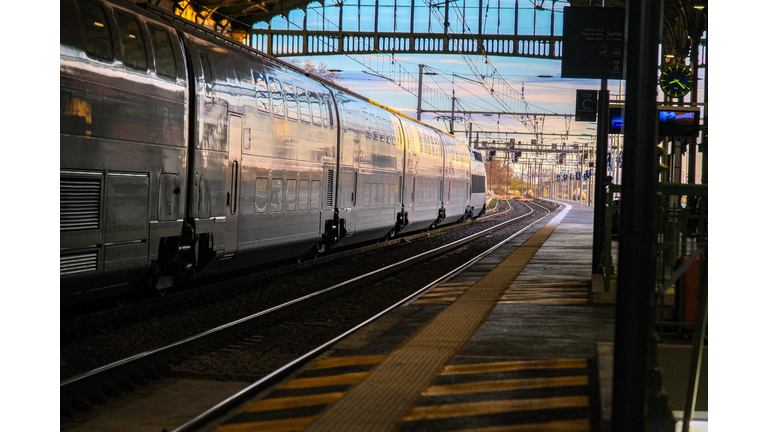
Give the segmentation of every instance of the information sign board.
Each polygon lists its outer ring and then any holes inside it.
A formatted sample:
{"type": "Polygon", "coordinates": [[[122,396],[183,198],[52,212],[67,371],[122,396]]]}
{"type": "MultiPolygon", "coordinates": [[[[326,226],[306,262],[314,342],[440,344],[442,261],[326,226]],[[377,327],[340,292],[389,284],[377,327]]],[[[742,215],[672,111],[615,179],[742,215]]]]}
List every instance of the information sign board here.
{"type": "Polygon", "coordinates": [[[602,7],[564,7],[563,36],[561,71],[561,78],[623,79],[624,71],[624,55],[625,13],[624,8],[602,7]]]}
{"type": "Polygon", "coordinates": [[[592,122],[596,121],[597,111],[597,106],[598,90],[584,90],[576,89],[576,100],[575,121],[581,121],[592,122]]]}

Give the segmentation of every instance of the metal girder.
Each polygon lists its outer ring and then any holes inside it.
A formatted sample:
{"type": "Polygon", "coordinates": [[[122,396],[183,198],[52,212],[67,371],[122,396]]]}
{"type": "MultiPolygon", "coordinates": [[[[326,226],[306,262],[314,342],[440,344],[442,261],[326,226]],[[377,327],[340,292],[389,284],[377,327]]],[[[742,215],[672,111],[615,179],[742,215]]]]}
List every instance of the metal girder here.
{"type": "MultiPolygon", "coordinates": [[[[191,10],[206,21],[217,24],[207,26],[247,43],[246,34],[251,33],[254,40],[253,46],[273,56],[294,56],[348,54],[403,54],[414,53],[437,54],[492,55],[498,56],[552,59],[561,59],[562,37],[553,35],[511,35],[473,34],[444,32],[415,33],[411,24],[411,32],[395,32],[323,31],[293,30],[252,30],[253,25],[260,22],[269,22],[278,15],[287,17],[290,11],[300,9],[305,10],[314,0],[129,0],[138,3],[149,2],[171,11],[191,10]]],[[[662,44],[666,62],[680,62],[690,55],[692,47],[706,48],[706,40],[701,40],[702,32],[706,30],[708,0],[668,0],[664,3],[662,44]]],[[[569,5],[577,7],[601,7],[604,0],[569,0],[569,5]]],[[[611,0],[610,7],[626,7],[626,0],[611,0]]],[[[705,56],[699,56],[698,67],[705,67],[705,56]]],[[[517,33],[517,16],[515,12],[515,33],[517,33]]],[[[340,2],[329,6],[334,7],[344,4],[340,2]]],[[[375,9],[378,17],[378,2],[375,9]]]]}
{"type": "Polygon", "coordinates": [[[540,35],[496,35],[392,32],[321,31],[260,29],[251,31],[255,48],[277,57],[319,55],[392,53],[397,54],[415,53],[446,54],[468,54],[557,59],[562,58],[562,36],[540,35]]]}

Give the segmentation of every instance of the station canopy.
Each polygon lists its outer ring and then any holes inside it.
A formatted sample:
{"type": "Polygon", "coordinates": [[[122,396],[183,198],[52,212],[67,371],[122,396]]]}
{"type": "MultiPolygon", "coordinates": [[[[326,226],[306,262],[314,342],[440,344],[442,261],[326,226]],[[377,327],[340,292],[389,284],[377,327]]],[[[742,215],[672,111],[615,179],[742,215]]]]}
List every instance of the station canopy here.
{"type": "MultiPolygon", "coordinates": [[[[261,22],[268,22],[274,17],[280,15],[287,16],[291,10],[300,9],[306,9],[309,4],[318,2],[318,0],[181,0],[177,1],[169,0],[148,0],[152,3],[159,3],[158,5],[166,9],[184,9],[197,15],[205,17],[212,14],[215,21],[219,22],[226,17],[231,18],[231,30],[247,30],[254,24],[261,22]]],[[[600,6],[603,1],[593,0],[571,0],[567,2],[573,6],[600,6]]],[[[616,7],[624,7],[625,0],[613,0],[611,6],[616,7]]],[[[337,0],[324,2],[320,1],[330,7],[337,5],[337,0]]],[[[141,0],[131,0],[138,3],[144,2],[141,0]]],[[[534,0],[538,3],[543,0],[534,0]]]]}

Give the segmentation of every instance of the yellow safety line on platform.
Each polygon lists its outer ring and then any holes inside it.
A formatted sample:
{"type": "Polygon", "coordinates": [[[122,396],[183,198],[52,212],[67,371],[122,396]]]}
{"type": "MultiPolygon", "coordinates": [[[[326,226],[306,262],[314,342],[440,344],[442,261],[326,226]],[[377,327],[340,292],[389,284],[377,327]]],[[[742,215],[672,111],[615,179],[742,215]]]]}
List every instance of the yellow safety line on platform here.
{"type": "Polygon", "coordinates": [[[454,297],[450,298],[440,298],[422,299],[415,301],[412,303],[413,305],[424,304],[432,304],[445,303],[449,303],[453,301],[459,297],[454,297]]]}
{"type": "Polygon", "coordinates": [[[321,377],[305,378],[301,378],[290,381],[280,388],[284,389],[289,389],[306,388],[342,385],[359,384],[370,372],[358,372],[356,373],[350,373],[321,377]]]}
{"type": "Polygon", "coordinates": [[[587,368],[587,361],[584,359],[546,359],[542,360],[528,360],[486,363],[459,365],[446,365],[439,374],[443,375],[473,374],[480,373],[492,373],[534,369],[583,369],[587,368]]]}
{"type": "Polygon", "coordinates": [[[421,298],[429,298],[440,297],[457,296],[463,294],[464,290],[450,290],[452,291],[432,292],[424,294],[421,298]]]}
{"type": "Polygon", "coordinates": [[[503,300],[499,302],[500,305],[521,304],[586,304],[588,300],[586,299],[545,299],[523,300],[503,300]]]}
{"type": "Polygon", "coordinates": [[[498,300],[552,233],[568,211],[564,209],[552,221],[535,233],[496,267],[397,348],[383,361],[372,369],[365,381],[351,389],[341,400],[327,408],[317,421],[308,426],[307,431],[362,431],[366,432],[389,431],[396,429],[402,417],[418,399],[444,365],[461,349],[488,315],[498,300]]]}
{"type": "Polygon", "coordinates": [[[586,375],[574,376],[539,378],[530,378],[487,381],[442,385],[437,385],[429,387],[422,393],[422,396],[433,396],[480,393],[503,391],[529,389],[574,386],[585,386],[589,383],[586,375]]]}
{"type": "Polygon", "coordinates": [[[529,299],[545,298],[562,297],[572,298],[573,297],[584,297],[588,294],[584,292],[574,293],[552,292],[550,293],[506,293],[502,296],[502,300],[529,299]]]}
{"type": "Polygon", "coordinates": [[[220,425],[215,432],[251,432],[255,431],[264,432],[283,432],[300,431],[315,420],[317,416],[306,417],[274,420],[251,422],[220,425]]]}
{"type": "Polygon", "coordinates": [[[440,283],[437,287],[432,290],[436,290],[449,288],[462,287],[467,287],[472,285],[476,282],[442,282],[444,283],[440,283]]]}
{"type": "Polygon", "coordinates": [[[591,427],[589,419],[579,419],[577,420],[554,421],[552,422],[540,423],[490,427],[471,429],[456,430],[455,432],[591,432],[591,427]]]}
{"type": "Polygon", "coordinates": [[[343,396],[344,392],[336,392],[334,393],[328,393],[313,395],[289,397],[265,399],[261,400],[246,407],[242,412],[258,412],[298,408],[319,405],[326,405],[335,402],[343,396]]]}
{"type": "Polygon", "coordinates": [[[565,281],[561,282],[555,282],[533,283],[513,283],[510,288],[534,288],[557,287],[588,287],[589,282],[579,281],[572,281],[568,282],[565,281]]]}
{"type": "Polygon", "coordinates": [[[372,355],[368,356],[359,356],[337,357],[332,357],[320,360],[307,369],[314,370],[348,366],[352,366],[370,364],[375,364],[381,362],[387,355],[372,355]]]}
{"type": "Polygon", "coordinates": [[[589,396],[567,396],[561,397],[526,399],[501,400],[439,405],[414,407],[403,417],[403,421],[415,421],[435,419],[440,419],[501,413],[578,407],[589,407],[589,396]]]}

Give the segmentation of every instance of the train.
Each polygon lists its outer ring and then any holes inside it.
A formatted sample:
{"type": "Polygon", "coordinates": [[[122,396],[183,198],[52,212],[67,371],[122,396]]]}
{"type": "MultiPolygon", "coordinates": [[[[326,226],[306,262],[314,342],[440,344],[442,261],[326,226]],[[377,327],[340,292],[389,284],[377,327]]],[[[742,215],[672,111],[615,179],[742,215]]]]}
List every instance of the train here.
{"type": "Polygon", "coordinates": [[[486,177],[482,154],[448,134],[291,65],[155,7],[112,0],[60,0],[60,297],[62,304],[123,295],[141,284],[163,292],[185,280],[306,255],[312,256],[337,248],[432,228],[480,216],[486,210],[486,177]]]}

